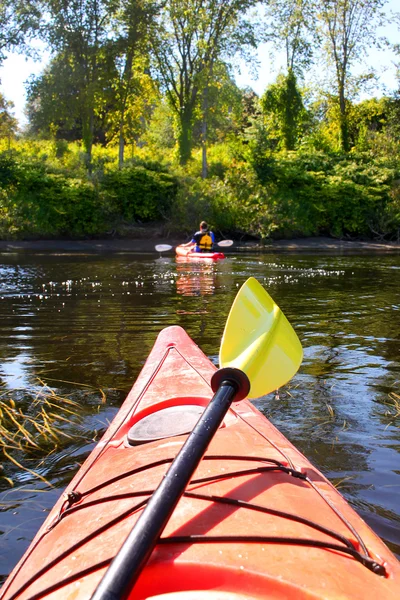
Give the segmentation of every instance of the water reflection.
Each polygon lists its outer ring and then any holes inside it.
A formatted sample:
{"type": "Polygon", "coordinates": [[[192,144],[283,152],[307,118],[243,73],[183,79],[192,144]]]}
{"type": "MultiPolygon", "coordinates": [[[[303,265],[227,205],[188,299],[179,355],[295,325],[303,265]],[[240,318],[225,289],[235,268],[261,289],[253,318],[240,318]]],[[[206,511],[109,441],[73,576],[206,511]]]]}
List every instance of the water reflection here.
{"type": "MultiPolygon", "coordinates": [[[[14,566],[57,496],[81,464],[117,410],[141,368],[159,331],[167,325],[181,325],[215,364],[226,318],[237,289],[251,275],[261,281],[292,323],[304,345],[304,362],[298,374],[277,396],[271,395],[255,402],[274,424],[335,483],[368,523],[400,554],[400,409],[395,408],[400,396],[400,314],[399,305],[400,271],[397,257],[385,256],[232,256],[215,264],[190,263],[169,257],[108,256],[64,257],[2,255],[0,267],[0,393],[12,391],[18,407],[28,412],[38,391],[38,377],[58,394],[80,403],[79,420],[57,423],[69,435],[49,457],[33,450],[25,456],[29,468],[38,470],[55,488],[48,489],[35,476],[4,460],[0,478],[0,577],[14,566]],[[14,490],[1,475],[14,480],[14,490]]],[[[23,462],[22,452],[15,457],[23,462]]]]}
{"type": "Polygon", "coordinates": [[[215,262],[211,260],[207,263],[195,263],[184,257],[176,257],[176,270],[177,274],[176,285],[177,293],[186,296],[202,296],[211,295],[215,292],[217,275],[215,262]]]}

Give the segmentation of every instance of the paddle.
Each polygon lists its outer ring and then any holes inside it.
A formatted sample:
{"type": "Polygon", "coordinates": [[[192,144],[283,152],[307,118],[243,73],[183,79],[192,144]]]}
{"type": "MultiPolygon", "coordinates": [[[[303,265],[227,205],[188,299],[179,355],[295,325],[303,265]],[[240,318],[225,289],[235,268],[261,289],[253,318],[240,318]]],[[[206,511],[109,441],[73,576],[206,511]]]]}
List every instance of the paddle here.
{"type": "Polygon", "coordinates": [[[267,394],[286,383],[296,372],[302,360],[302,348],[296,334],[278,307],[263,288],[254,278],[249,278],[241,288],[233,304],[225,326],[220,352],[220,369],[214,373],[211,382],[214,395],[140,516],[122,547],[112,562],[91,600],[125,600],[139,576],[185,489],[232,402],[241,400],[247,396],[254,397],[267,394]]]}
{"type": "MultiPolygon", "coordinates": [[[[173,246],[166,244],[155,245],[155,250],[158,252],[165,252],[170,250],[173,249],[173,246]]],[[[222,247],[228,247],[233,245],[233,240],[223,240],[221,241],[216,243],[215,245],[222,247]]]]}
{"type": "Polygon", "coordinates": [[[155,250],[158,252],[163,252],[171,250],[173,247],[169,245],[165,244],[155,245],[155,250]]]}

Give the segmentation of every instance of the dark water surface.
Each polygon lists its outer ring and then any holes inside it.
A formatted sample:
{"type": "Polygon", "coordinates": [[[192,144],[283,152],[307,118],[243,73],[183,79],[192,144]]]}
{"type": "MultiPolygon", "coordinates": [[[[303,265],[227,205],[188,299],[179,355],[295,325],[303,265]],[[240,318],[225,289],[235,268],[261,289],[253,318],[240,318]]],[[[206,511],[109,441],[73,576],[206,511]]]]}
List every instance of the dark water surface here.
{"type": "Polygon", "coordinates": [[[79,403],[78,409],[49,408],[58,419],[54,424],[70,437],[60,436],[57,448],[46,458],[46,448],[10,452],[12,458],[24,466],[24,471],[3,455],[0,476],[0,577],[4,577],[19,559],[55,501],[117,411],[140,370],[158,332],[167,325],[180,324],[215,363],[227,313],[239,286],[251,275],[262,281],[295,328],[304,347],[304,361],[297,376],[275,397],[274,393],[255,402],[277,427],[330,478],[359,513],[396,553],[400,555],[400,264],[399,256],[236,255],[214,265],[200,265],[147,255],[53,256],[0,254],[0,402],[13,398],[24,413],[32,411],[45,383],[53,397],[63,396],[79,403]]]}

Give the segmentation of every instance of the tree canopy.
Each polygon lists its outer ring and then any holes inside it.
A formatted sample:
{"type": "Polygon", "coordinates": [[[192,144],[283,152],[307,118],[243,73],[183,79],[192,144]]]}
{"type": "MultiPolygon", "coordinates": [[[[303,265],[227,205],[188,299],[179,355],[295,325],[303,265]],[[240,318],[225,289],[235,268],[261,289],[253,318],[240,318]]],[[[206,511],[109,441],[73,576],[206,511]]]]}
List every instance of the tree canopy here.
{"type": "MultiPolygon", "coordinates": [[[[44,40],[52,56],[42,72],[28,81],[27,128],[19,132],[5,90],[0,100],[0,231],[29,235],[39,231],[96,235],[109,224],[113,231],[122,232],[135,220],[163,219],[170,228],[184,228],[204,218],[223,230],[243,230],[259,236],[310,234],[395,236],[400,232],[399,74],[385,94],[360,95],[361,82],[378,80],[366,61],[369,48],[389,43],[380,39],[379,27],[384,21],[385,0],[71,0],[29,0],[23,4],[15,0],[0,3],[0,60],[11,50],[26,52],[33,36],[44,40]],[[256,50],[260,51],[266,41],[274,78],[260,94],[237,85],[236,74],[243,60],[254,73],[257,68],[256,50]]],[[[399,44],[391,46],[399,56],[399,44]]],[[[400,16],[392,20],[400,27],[400,16]]]]}

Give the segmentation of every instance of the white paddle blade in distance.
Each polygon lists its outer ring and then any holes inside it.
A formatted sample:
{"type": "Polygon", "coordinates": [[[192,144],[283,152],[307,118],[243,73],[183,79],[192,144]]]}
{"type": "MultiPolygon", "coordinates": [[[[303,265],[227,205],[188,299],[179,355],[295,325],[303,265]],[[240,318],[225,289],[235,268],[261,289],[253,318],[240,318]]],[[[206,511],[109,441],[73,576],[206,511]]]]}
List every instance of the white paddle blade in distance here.
{"type": "Polygon", "coordinates": [[[221,344],[219,358],[221,367],[232,367],[240,369],[245,372],[251,383],[249,398],[255,398],[265,395],[277,389],[289,381],[297,371],[302,361],[303,354],[301,344],[294,330],[280,309],[259,282],[254,278],[249,278],[238,292],[231,309],[226,324],[221,344]]]}
{"type": "Polygon", "coordinates": [[[155,245],[155,250],[158,252],[163,252],[171,250],[173,247],[173,246],[165,244],[155,245]]]}
{"type": "Polygon", "coordinates": [[[233,245],[233,240],[223,240],[217,243],[217,245],[221,247],[228,247],[233,245]]]}

